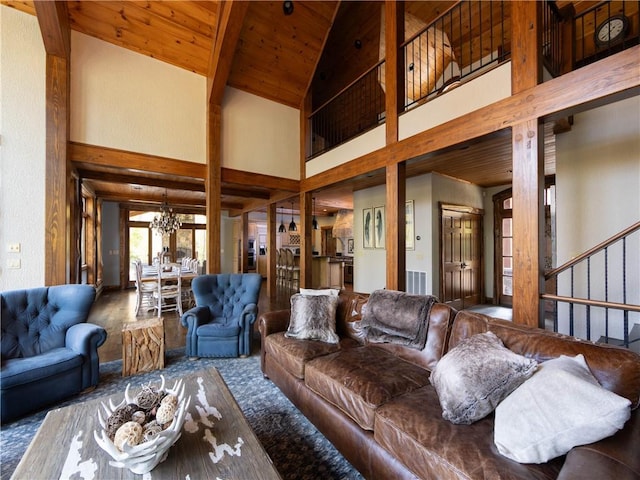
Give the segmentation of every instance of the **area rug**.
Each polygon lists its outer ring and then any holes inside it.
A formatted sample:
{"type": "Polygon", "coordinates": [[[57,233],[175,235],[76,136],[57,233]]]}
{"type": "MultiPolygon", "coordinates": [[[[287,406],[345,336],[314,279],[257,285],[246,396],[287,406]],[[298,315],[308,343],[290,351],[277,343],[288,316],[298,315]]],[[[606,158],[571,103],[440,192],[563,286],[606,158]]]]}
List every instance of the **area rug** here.
{"type": "MultiPolygon", "coordinates": [[[[165,369],[161,371],[167,379],[205,368],[217,367],[259,440],[266,450],[283,479],[318,480],[359,480],[363,478],[341,455],[333,446],[295,407],[272,382],[263,378],[259,363],[259,354],[243,359],[202,359],[191,361],[184,357],[184,348],[167,352],[165,369]]],[[[44,410],[1,427],[0,439],[1,480],[9,480],[16,467],[48,411],[44,410]]],[[[158,380],[160,371],[151,372],[123,378],[121,360],[100,364],[100,382],[97,388],[90,393],[74,397],[58,406],[66,406],[123,391],[127,383],[136,386],[158,380]]],[[[31,480],[53,480],[44,478],[31,480]]]]}

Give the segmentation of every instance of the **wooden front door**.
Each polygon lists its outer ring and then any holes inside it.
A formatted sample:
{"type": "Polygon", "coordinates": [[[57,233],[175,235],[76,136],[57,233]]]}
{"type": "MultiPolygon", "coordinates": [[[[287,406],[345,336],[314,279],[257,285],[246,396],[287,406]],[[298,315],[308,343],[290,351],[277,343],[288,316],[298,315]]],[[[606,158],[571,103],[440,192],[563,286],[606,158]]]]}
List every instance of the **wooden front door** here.
{"type": "Polygon", "coordinates": [[[442,301],[457,309],[468,308],[482,302],[482,277],[482,211],[471,207],[453,206],[441,206],[440,212],[441,220],[441,290],[440,297],[442,301]]]}

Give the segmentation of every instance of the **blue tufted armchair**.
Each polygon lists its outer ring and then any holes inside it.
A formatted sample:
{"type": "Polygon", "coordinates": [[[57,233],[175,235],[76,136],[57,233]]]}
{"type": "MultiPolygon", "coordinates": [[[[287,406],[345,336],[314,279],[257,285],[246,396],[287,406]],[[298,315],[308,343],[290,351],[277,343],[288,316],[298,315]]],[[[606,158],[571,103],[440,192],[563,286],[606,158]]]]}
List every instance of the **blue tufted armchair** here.
{"type": "Polygon", "coordinates": [[[95,288],[88,285],[62,285],[57,286],[0,292],[1,310],[1,354],[0,385],[1,423],[9,421],[97,385],[99,378],[99,362],[97,348],[105,342],[107,335],[103,328],[86,322],[95,298],[95,288]]]}
{"type": "Polygon", "coordinates": [[[188,328],[186,339],[186,356],[191,357],[234,357],[250,355],[254,323],[257,317],[259,294],[262,280],[261,274],[214,274],[197,276],[192,282],[192,291],[197,305],[181,317],[182,325],[188,328]]]}

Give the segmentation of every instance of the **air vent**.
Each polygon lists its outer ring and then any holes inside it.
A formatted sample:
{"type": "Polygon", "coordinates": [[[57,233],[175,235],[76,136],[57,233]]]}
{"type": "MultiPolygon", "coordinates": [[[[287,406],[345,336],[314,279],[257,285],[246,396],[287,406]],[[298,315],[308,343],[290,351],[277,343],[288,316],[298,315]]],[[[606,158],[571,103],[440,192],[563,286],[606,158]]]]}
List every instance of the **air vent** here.
{"type": "Polygon", "coordinates": [[[426,287],[427,273],[423,271],[412,271],[408,270],[406,273],[406,292],[412,294],[417,294],[426,295],[426,287]]]}

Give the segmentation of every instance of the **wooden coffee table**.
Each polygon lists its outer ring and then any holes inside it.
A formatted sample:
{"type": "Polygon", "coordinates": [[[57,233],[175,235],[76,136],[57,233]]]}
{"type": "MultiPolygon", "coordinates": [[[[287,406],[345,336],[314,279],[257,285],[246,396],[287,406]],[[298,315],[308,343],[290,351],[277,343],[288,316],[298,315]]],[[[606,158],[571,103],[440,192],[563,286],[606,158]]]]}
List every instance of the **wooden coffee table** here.
{"type": "MultiPolygon", "coordinates": [[[[185,396],[192,396],[182,435],[169,451],[167,459],[145,475],[144,479],[172,479],[176,478],[205,479],[282,479],[258,440],[218,371],[212,368],[192,373],[185,377],[185,396]]],[[[97,409],[103,401],[107,402],[111,398],[116,405],[124,398],[124,391],[114,395],[53,410],[48,413],[11,478],[28,480],[45,478],[124,479],[144,478],[127,470],[110,465],[111,457],[99,447],[93,436],[93,431],[100,428],[97,418],[97,409]]],[[[135,395],[140,386],[131,378],[131,390],[135,395]]],[[[170,389],[175,381],[169,378],[165,383],[170,389]]],[[[160,381],[160,371],[158,377],[158,386],[160,381]]]]}

